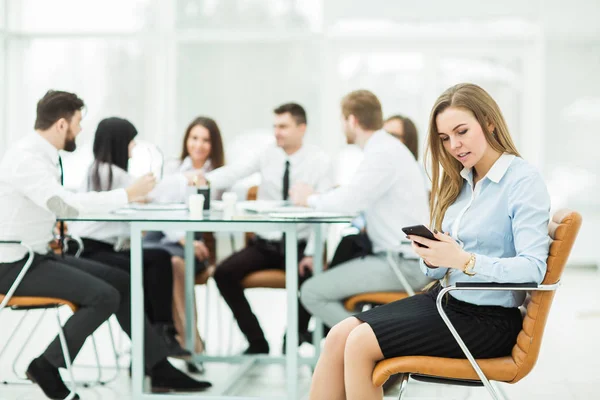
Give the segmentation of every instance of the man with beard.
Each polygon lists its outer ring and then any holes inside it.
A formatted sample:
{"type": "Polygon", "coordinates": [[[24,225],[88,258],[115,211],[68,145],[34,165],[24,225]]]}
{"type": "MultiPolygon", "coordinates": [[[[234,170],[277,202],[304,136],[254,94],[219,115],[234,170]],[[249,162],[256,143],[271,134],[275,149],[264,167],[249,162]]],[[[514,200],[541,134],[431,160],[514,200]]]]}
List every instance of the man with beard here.
{"type": "MultiPolygon", "coordinates": [[[[37,116],[33,132],[22,139],[6,152],[0,164],[0,294],[7,294],[29,258],[21,246],[1,242],[14,241],[27,243],[35,252],[32,264],[14,293],[15,296],[49,297],[67,300],[77,305],[78,309],[63,326],[70,357],[75,358],[89,335],[114,313],[124,331],[131,336],[130,278],[126,272],[90,260],[78,259],[69,256],[59,257],[48,250],[56,217],[73,217],[82,212],[101,212],[125,206],[129,202],[144,198],[155,185],[155,179],[150,175],[143,176],[125,189],[101,192],[71,193],[62,186],[62,165],[58,150],[75,151],[75,138],[80,132],[84,102],[73,93],[50,90],[37,104],[37,116]]],[[[153,391],[199,391],[211,386],[208,382],[196,381],[173,367],[167,360],[167,348],[145,319],[145,352],[146,372],[151,378],[153,391]]],[[[40,356],[32,361],[27,370],[27,377],[39,385],[49,399],[65,399],[70,393],[59,375],[59,368],[65,368],[65,361],[58,336],[40,356]]]]}

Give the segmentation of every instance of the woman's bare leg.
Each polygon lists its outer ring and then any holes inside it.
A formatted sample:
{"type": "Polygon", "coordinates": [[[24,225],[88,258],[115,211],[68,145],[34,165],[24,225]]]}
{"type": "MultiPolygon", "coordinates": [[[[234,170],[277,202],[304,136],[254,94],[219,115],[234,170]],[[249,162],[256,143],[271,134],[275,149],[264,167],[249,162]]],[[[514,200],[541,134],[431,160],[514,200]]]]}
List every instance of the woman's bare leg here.
{"type": "Polygon", "coordinates": [[[344,356],[344,374],[345,388],[347,395],[346,400],[379,400],[383,399],[383,391],[382,387],[375,387],[372,382],[372,374],[376,363],[384,358],[377,339],[370,325],[364,323],[353,329],[346,342],[344,356]]]}
{"type": "Polygon", "coordinates": [[[350,317],[334,326],[328,334],[322,351],[314,372],[311,385],[309,397],[310,400],[346,400],[344,381],[344,353],[348,336],[351,331],[363,323],[354,317],[350,317]]]}
{"type": "MultiPolygon", "coordinates": [[[[185,308],[185,262],[182,257],[172,256],[173,282],[173,294],[172,311],[174,324],[181,345],[185,346],[186,339],[185,308]]],[[[194,311],[193,315],[194,317],[195,334],[196,338],[195,345],[195,353],[201,353],[204,349],[204,344],[200,337],[197,327],[197,311],[195,295],[193,295],[194,311]]]]}

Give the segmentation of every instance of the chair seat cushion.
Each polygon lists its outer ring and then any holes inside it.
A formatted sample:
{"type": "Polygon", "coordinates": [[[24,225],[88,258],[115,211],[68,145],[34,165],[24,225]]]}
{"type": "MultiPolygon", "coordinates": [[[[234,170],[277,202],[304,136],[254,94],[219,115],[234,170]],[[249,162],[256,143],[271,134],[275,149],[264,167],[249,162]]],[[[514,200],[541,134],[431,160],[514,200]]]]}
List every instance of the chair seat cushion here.
{"type": "MultiPolygon", "coordinates": [[[[79,308],[73,303],[66,300],[54,298],[38,297],[17,296],[13,296],[8,303],[6,307],[12,307],[17,309],[38,308],[47,308],[64,305],[68,306],[74,312],[79,308]]],[[[0,295],[0,302],[4,300],[5,295],[0,295]]]]}
{"type": "MultiPolygon", "coordinates": [[[[441,377],[457,379],[480,380],[468,360],[437,357],[419,356],[408,356],[387,359],[382,361],[377,364],[373,372],[372,379],[374,385],[379,386],[383,385],[390,375],[401,373],[412,373],[436,377],[441,377]]],[[[497,381],[508,382],[512,381],[517,373],[518,368],[511,356],[504,357],[489,359],[480,359],[476,360],[478,364],[488,379],[497,381]]]]}
{"type": "Polygon", "coordinates": [[[399,300],[406,298],[409,295],[405,292],[373,292],[371,293],[364,293],[352,296],[348,298],[344,301],[344,305],[347,310],[352,312],[355,311],[358,304],[387,304],[399,300]]]}
{"type": "Polygon", "coordinates": [[[256,288],[260,287],[267,288],[280,288],[282,289],[286,287],[286,276],[284,270],[274,269],[268,269],[254,272],[246,276],[242,281],[242,286],[245,288],[256,288]]]}

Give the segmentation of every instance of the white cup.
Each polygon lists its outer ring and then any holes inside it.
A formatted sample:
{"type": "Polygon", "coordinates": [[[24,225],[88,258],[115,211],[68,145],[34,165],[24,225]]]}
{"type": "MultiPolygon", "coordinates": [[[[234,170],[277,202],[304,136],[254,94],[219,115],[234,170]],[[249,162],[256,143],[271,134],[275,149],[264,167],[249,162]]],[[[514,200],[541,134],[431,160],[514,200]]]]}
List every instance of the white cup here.
{"type": "Polygon", "coordinates": [[[223,208],[223,219],[230,219],[236,214],[236,210],[237,194],[234,192],[226,192],[222,194],[223,208]]]}
{"type": "Polygon", "coordinates": [[[189,214],[191,218],[196,219],[203,219],[203,212],[205,199],[204,195],[200,194],[191,194],[188,199],[189,201],[189,214]]]}

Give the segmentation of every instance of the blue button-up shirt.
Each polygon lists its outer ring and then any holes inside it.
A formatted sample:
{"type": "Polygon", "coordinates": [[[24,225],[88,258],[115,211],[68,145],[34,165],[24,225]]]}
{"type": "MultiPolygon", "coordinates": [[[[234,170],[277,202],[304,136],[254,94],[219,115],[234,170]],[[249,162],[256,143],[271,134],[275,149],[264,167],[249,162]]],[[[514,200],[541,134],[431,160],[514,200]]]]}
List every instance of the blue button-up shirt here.
{"type": "MultiPolygon", "coordinates": [[[[476,261],[473,271],[475,276],[468,276],[459,270],[440,267],[436,269],[429,268],[421,261],[421,267],[427,276],[441,280],[449,270],[447,278],[442,280],[442,286],[453,285],[457,282],[541,283],[545,275],[550,241],[548,234],[550,199],[544,182],[537,169],[522,159],[513,155],[503,154],[495,163],[485,176],[474,185],[472,169],[462,169],[461,174],[465,181],[457,199],[448,209],[443,220],[442,229],[450,234],[468,252],[476,254],[476,261]]],[[[495,305],[507,307],[518,307],[523,303],[526,293],[522,291],[458,291],[449,293],[455,298],[478,305],[495,305]]]]}

